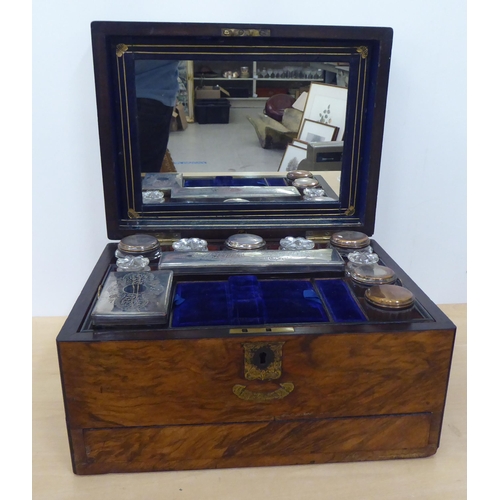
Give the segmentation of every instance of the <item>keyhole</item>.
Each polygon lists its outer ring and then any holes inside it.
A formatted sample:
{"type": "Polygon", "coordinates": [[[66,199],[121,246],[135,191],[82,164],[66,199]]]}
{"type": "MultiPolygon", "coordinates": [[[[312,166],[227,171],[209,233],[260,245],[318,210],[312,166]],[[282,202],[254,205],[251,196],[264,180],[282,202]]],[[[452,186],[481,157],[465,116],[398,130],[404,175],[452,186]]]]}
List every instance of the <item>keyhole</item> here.
{"type": "Polygon", "coordinates": [[[255,366],[261,370],[264,370],[268,368],[268,366],[274,362],[275,358],[273,351],[267,346],[261,348],[255,352],[252,361],[255,366]]]}
{"type": "Polygon", "coordinates": [[[265,352],[261,352],[260,354],[259,352],[259,356],[260,364],[262,365],[266,363],[267,353],[265,352]]]}

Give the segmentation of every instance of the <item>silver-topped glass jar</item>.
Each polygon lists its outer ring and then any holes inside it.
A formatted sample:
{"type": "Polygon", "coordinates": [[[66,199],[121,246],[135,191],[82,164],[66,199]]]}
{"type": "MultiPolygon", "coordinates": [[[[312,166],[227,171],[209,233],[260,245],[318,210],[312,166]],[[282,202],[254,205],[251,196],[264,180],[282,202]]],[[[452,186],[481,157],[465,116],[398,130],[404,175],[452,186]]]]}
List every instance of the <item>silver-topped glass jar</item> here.
{"type": "Polygon", "coordinates": [[[384,309],[393,310],[407,309],[414,305],[414,296],[411,291],[401,286],[388,284],[378,285],[365,290],[365,298],[368,303],[376,307],[384,309]]]}
{"type": "Polygon", "coordinates": [[[263,250],[266,246],[266,241],[261,237],[254,234],[242,233],[230,236],[225,242],[225,248],[231,250],[243,251],[256,250],[263,250]]]}
{"type": "Polygon", "coordinates": [[[114,255],[119,259],[122,259],[128,256],[133,257],[138,257],[140,256],[149,259],[149,262],[156,262],[161,256],[161,247],[157,238],[153,236],[144,234],[137,234],[133,235],[127,236],[118,243],[118,247],[114,255]]]}
{"type": "Polygon", "coordinates": [[[334,233],[330,239],[330,245],[338,250],[341,255],[345,256],[354,251],[369,251],[371,254],[370,242],[370,238],[363,232],[346,230],[334,233]]]}
{"type": "Polygon", "coordinates": [[[393,284],[397,278],[393,270],[385,266],[377,264],[366,264],[364,265],[356,266],[349,268],[349,274],[352,280],[357,283],[362,285],[369,286],[385,284],[393,284]]]}

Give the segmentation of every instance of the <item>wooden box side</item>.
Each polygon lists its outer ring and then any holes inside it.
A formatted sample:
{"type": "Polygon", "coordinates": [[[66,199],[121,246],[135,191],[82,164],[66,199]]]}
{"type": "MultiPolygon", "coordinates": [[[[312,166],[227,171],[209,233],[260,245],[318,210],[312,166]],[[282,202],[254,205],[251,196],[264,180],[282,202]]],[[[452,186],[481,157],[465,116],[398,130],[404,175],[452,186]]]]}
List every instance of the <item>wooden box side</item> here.
{"type": "Polygon", "coordinates": [[[427,332],[259,337],[248,338],[114,342],[59,343],[59,352],[69,426],[77,428],[170,425],[271,420],[293,418],[320,418],[442,411],[446,392],[454,335],[452,331],[432,331],[427,332]],[[248,378],[245,345],[280,346],[282,350],[282,362],[278,372],[270,378],[265,373],[262,380],[248,378]],[[289,392],[280,397],[276,391],[289,387],[289,392]]]}

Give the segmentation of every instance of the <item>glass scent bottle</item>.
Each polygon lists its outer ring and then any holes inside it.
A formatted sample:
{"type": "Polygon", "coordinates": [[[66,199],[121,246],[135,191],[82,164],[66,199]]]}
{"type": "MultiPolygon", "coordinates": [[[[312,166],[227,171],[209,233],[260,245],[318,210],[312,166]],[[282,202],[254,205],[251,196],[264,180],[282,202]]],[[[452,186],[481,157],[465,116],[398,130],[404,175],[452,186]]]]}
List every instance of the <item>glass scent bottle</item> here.
{"type": "Polygon", "coordinates": [[[231,250],[243,251],[254,250],[263,250],[266,246],[266,241],[261,237],[257,235],[245,233],[231,235],[225,242],[225,248],[231,250]]]}
{"type": "Polygon", "coordinates": [[[378,255],[372,252],[372,248],[369,246],[364,249],[351,252],[347,255],[348,261],[346,267],[346,275],[350,277],[351,270],[356,267],[364,265],[373,265],[378,263],[379,259],[378,255]]]}
{"type": "Polygon", "coordinates": [[[284,238],[280,240],[280,245],[279,250],[313,250],[316,244],[312,241],[302,237],[293,237],[289,236],[284,238]]]}
{"type": "Polygon", "coordinates": [[[183,238],[183,239],[176,241],[172,245],[174,251],[185,252],[193,252],[208,251],[208,245],[206,240],[198,238],[183,238]]]}
{"type": "Polygon", "coordinates": [[[140,256],[136,256],[136,257],[128,255],[122,258],[117,258],[116,264],[117,266],[117,271],[121,272],[144,271],[150,271],[149,263],[149,259],[145,257],[140,256]]]}
{"type": "Polygon", "coordinates": [[[136,234],[134,235],[127,236],[118,243],[118,247],[115,253],[116,258],[123,258],[127,256],[133,257],[137,257],[141,256],[149,259],[149,262],[153,262],[158,261],[161,256],[161,249],[160,244],[157,238],[153,236],[144,234],[136,234]]]}

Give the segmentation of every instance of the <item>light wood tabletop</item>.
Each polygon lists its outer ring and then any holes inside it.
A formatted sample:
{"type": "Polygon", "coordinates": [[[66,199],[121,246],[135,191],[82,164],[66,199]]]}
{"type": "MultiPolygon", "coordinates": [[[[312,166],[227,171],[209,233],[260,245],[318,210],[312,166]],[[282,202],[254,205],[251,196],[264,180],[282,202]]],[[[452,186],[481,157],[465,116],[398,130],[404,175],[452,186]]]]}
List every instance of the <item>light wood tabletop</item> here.
{"type": "Polygon", "coordinates": [[[296,466],[123,474],[113,474],[90,476],[77,476],[72,473],[59,374],[55,339],[65,319],[61,317],[33,317],[32,440],[32,491],[34,500],[101,500],[154,500],[158,499],[179,500],[226,500],[252,500],[256,498],[320,500],[326,499],[401,500],[409,499],[442,500],[459,500],[467,498],[466,390],[467,308],[465,304],[440,306],[458,327],[440,446],[436,455],[426,458],[385,461],[296,466]]]}

